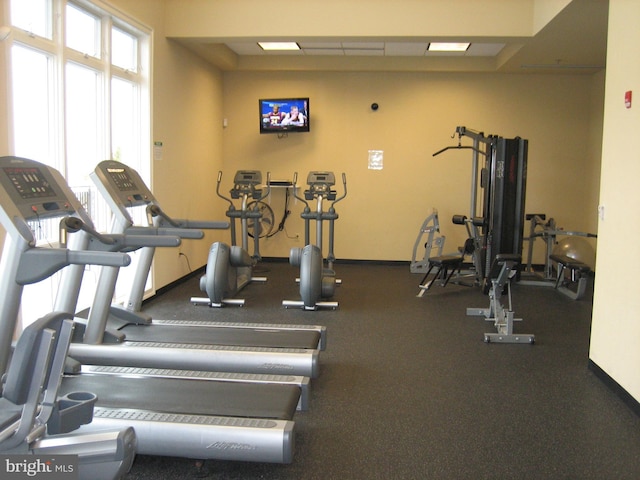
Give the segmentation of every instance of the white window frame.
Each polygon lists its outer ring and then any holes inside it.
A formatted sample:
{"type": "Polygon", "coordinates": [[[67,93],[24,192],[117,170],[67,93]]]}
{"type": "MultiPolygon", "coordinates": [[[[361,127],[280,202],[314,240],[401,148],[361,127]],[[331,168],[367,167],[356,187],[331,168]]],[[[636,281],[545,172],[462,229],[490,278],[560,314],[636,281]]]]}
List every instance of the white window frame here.
{"type": "MultiPolygon", "coordinates": [[[[7,141],[10,154],[16,155],[12,93],[12,48],[14,44],[37,50],[49,56],[52,68],[49,85],[52,101],[49,111],[51,131],[48,159],[36,159],[49,164],[66,176],[69,168],[66,152],[66,136],[71,133],[67,131],[65,117],[65,75],[66,65],[71,62],[100,71],[103,76],[102,88],[104,115],[104,130],[98,155],[102,157],[96,159],[95,164],[104,159],[114,158],[111,130],[111,80],[117,78],[132,82],[140,87],[138,98],[139,104],[134,108],[138,117],[136,123],[139,129],[139,139],[136,155],[141,161],[133,166],[150,185],[152,174],[152,150],[151,146],[152,118],[152,84],[153,30],[125,13],[100,0],[51,0],[52,28],[52,39],[43,38],[16,27],[11,27],[11,34],[0,47],[5,49],[7,93],[7,141]],[[65,47],[65,14],[67,4],[71,4],[100,18],[102,51],[99,58],[65,47]],[[138,69],[134,71],[115,66],[110,63],[111,32],[114,27],[137,38],[138,69]]],[[[2,0],[3,8],[0,17],[6,20],[0,24],[10,25],[10,0],[2,0]]],[[[153,285],[148,292],[153,293],[153,285]]]]}

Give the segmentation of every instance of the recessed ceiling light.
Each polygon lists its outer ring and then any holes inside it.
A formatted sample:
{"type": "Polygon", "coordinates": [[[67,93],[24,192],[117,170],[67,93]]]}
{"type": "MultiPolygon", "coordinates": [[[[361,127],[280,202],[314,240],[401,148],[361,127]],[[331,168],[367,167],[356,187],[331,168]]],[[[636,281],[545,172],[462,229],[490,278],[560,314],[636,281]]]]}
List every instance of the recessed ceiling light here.
{"type": "Polygon", "coordinates": [[[462,52],[466,51],[469,47],[471,43],[455,43],[437,42],[433,42],[429,44],[427,51],[454,52],[462,52]]]}
{"type": "Polygon", "coordinates": [[[258,42],[258,44],[262,49],[266,51],[283,50],[289,51],[294,50],[300,50],[300,46],[295,42],[258,42]]]}

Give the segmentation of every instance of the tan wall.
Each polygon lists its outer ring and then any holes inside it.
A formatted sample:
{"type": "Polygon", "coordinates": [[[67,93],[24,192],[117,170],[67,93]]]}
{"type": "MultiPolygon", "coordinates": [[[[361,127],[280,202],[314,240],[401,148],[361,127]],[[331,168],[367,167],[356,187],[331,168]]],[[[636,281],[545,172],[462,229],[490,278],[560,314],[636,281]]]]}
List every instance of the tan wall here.
{"type": "MultiPolygon", "coordinates": [[[[349,196],[335,207],[340,216],[336,225],[336,256],[343,259],[408,260],[422,220],[436,207],[439,211],[443,233],[447,236],[446,249],[454,250],[464,241],[465,229],[450,224],[452,214],[469,214],[471,159],[470,150],[455,151],[432,157],[433,152],[458,141],[450,138],[457,125],[507,137],[520,136],[529,140],[529,160],[526,211],[551,215],[566,229],[595,232],[596,226],[597,189],[599,181],[600,137],[599,128],[603,98],[603,76],[387,73],[226,73],[224,77],[224,116],[228,121],[223,143],[224,169],[231,176],[236,169],[255,168],[271,171],[273,179],[290,179],[296,170],[304,183],[307,172],[313,169],[347,173],[349,196]],[[279,96],[310,96],[311,132],[292,134],[283,139],[258,133],[258,99],[279,96]],[[368,149],[384,150],[384,169],[380,171],[367,170],[368,149]],[[369,107],[374,101],[381,107],[375,112],[369,107]]],[[[287,257],[290,248],[301,243],[280,234],[263,242],[262,253],[266,256],[287,257]]],[[[303,234],[300,202],[290,206],[292,214],[286,225],[288,235],[303,234]]],[[[271,203],[279,222],[283,208],[283,192],[275,191],[271,203]]],[[[471,139],[464,138],[462,144],[471,145],[471,139]]]]}
{"type": "Polygon", "coordinates": [[[600,202],[604,207],[605,215],[599,226],[599,243],[590,350],[590,358],[637,400],[640,401],[640,323],[637,318],[640,307],[640,298],[638,294],[634,240],[640,237],[640,224],[634,217],[640,201],[638,182],[640,175],[640,139],[637,133],[640,126],[640,110],[637,95],[632,109],[625,109],[624,94],[629,89],[636,95],[640,90],[640,64],[638,58],[640,3],[630,1],[611,1],[610,5],[606,88],[604,117],[602,171],[600,202]]]}
{"type": "MultiPolygon", "coordinates": [[[[163,142],[163,158],[152,162],[152,188],[163,208],[171,217],[210,220],[224,219],[224,211],[214,192],[216,175],[221,166],[222,136],[222,77],[218,70],[208,64],[180,45],[166,39],[164,33],[164,3],[156,0],[141,0],[134,2],[123,0],[111,0],[112,4],[152,28],[154,32],[152,104],[153,113],[152,140],[163,142]]],[[[179,251],[185,254],[193,270],[206,263],[209,245],[227,232],[207,232],[204,241],[185,240],[179,249],[157,249],[154,273],[155,287],[159,288],[189,273],[186,259],[177,255],[179,251]]]]}

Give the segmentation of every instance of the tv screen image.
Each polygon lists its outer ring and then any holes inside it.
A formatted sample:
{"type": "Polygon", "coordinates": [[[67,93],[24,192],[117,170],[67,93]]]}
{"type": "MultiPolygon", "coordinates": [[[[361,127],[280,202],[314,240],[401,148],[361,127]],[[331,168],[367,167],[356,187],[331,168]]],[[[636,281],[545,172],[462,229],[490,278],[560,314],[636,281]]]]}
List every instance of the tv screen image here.
{"type": "Polygon", "coordinates": [[[275,99],[259,99],[260,121],[260,133],[309,132],[309,98],[279,98],[275,99]]]}

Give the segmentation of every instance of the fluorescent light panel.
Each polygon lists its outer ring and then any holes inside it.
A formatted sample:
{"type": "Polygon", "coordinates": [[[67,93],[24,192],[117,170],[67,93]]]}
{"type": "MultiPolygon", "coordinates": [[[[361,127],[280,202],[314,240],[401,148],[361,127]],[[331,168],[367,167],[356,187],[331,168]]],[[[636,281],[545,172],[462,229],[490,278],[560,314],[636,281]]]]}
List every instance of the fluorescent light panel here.
{"type": "Polygon", "coordinates": [[[427,51],[432,51],[432,52],[436,51],[443,52],[462,52],[466,51],[469,47],[471,43],[455,43],[437,42],[433,42],[429,44],[427,51]]]}
{"type": "Polygon", "coordinates": [[[300,46],[295,42],[258,42],[258,44],[263,50],[268,51],[287,51],[300,50],[300,46]]]}

